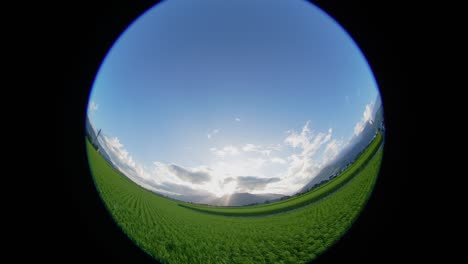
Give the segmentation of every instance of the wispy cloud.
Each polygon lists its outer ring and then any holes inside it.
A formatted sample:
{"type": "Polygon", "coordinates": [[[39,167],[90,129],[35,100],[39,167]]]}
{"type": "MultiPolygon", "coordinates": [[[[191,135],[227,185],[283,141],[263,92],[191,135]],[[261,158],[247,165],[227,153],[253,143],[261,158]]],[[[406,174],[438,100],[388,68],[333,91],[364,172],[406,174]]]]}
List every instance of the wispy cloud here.
{"type": "Polygon", "coordinates": [[[159,162],[153,162],[154,169],[150,170],[137,163],[117,137],[108,137],[104,135],[101,140],[102,144],[110,158],[112,163],[123,173],[138,184],[150,190],[166,194],[179,195],[206,195],[211,194],[207,191],[194,188],[197,185],[204,184],[210,181],[212,177],[210,169],[205,166],[201,166],[193,168],[188,168],[175,164],[166,164],[159,162]]]}
{"type": "Polygon", "coordinates": [[[252,144],[247,144],[243,146],[242,149],[245,152],[255,152],[259,153],[263,155],[269,156],[271,153],[272,151],[273,150],[267,147],[264,147],[252,144]]]}
{"type": "Polygon", "coordinates": [[[313,156],[319,149],[324,143],[328,142],[331,139],[332,131],[331,127],[326,134],[321,132],[316,134],[311,131],[309,127],[311,121],[307,121],[302,129],[301,133],[296,133],[295,131],[291,131],[287,137],[284,142],[294,148],[302,149],[301,156],[313,156]]]}
{"type": "Polygon", "coordinates": [[[373,102],[366,105],[361,120],[357,122],[354,128],[354,133],[355,135],[359,135],[364,129],[365,126],[368,122],[371,123],[373,122],[372,115],[373,110],[374,106],[374,104],[373,102]]]}
{"type": "Polygon", "coordinates": [[[283,159],[278,157],[274,157],[269,160],[273,163],[283,164],[286,164],[286,160],[283,159]]]}
{"type": "Polygon", "coordinates": [[[141,179],[148,179],[151,177],[143,165],[136,163],[133,158],[129,153],[125,147],[120,141],[118,137],[109,137],[105,135],[101,135],[98,139],[105,152],[109,157],[114,165],[121,171],[126,175],[134,180],[141,179]]]}
{"type": "MultiPolygon", "coordinates": [[[[292,130],[288,131],[282,144],[259,145],[250,143],[238,145],[228,145],[221,147],[213,147],[208,150],[213,154],[211,161],[202,166],[194,167],[189,167],[178,164],[168,164],[156,161],[152,170],[137,164],[118,138],[103,137],[105,146],[113,162],[130,178],[146,188],[156,191],[173,194],[203,193],[221,195],[227,192],[250,192],[254,193],[273,192],[287,194],[292,194],[313,178],[326,164],[335,158],[346,145],[343,140],[337,140],[332,137],[333,132],[331,128],[324,132],[313,131],[308,120],[299,132],[292,130]]],[[[363,119],[369,119],[371,111],[370,105],[363,115],[363,119]]],[[[220,131],[216,129],[209,133],[211,137],[220,131]]]]}
{"type": "Polygon", "coordinates": [[[229,155],[238,155],[240,152],[238,148],[234,146],[230,145],[229,145],[219,149],[214,147],[209,149],[211,152],[216,155],[222,157],[229,155]]]}
{"type": "Polygon", "coordinates": [[[235,120],[236,122],[240,122],[242,120],[240,118],[236,117],[235,120]]]}
{"type": "MultiPolygon", "coordinates": [[[[309,127],[310,123],[309,120],[303,127],[301,132],[297,133],[294,131],[290,131],[284,142],[295,150],[300,152],[291,154],[287,159],[289,162],[286,174],[286,176],[282,179],[288,184],[299,187],[312,179],[320,170],[324,164],[323,155],[318,155],[319,153],[323,153],[325,145],[331,141],[332,133],[332,129],[330,128],[327,133],[320,132],[316,133],[312,132],[309,127]]],[[[328,150],[328,156],[332,156],[332,152],[328,150]]]]}
{"type": "Polygon", "coordinates": [[[232,155],[238,155],[242,153],[240,152],[259,154],[265,156],[270,156],[273,151],[279,151],[280,147],[279,143],[278,145],[263,146],[252,144],[248,143],[250,144],[244,144],[243,146],[239,146],[229,145],[219,148],[213,147],[209,149],[212,154],[222,157],[232,155]]]}
{"type": "Polygon", "coordinates": [[[306,183],[311,180],[325,165],[338,155],[344,145],[343,140],[332,139],[333,129],[331,128],[324,132],[315,132],[311,130],[310,122],[308,120],[299,132],[292,130],[288,131],[282,145],[280,144],[263,146],[250,143],[239,146],[230,145],[220,148],[210,148],[211,153],[222,160],[214,160],[210,166],[214,171],[217,178],[224,179],[229,179],[227,182],[235,180],[241,183],[238,190],[248,190],[257,191],[262,190],[263,179],[271,177],[279,180],[268,181],[269,189],[275,190],[285,193],[291,193],[299,189],[306,183]],[[255,175],[259,180],[259,185],[250,189],[242,185],[242,183],[257,183],[251,178],[236,178],[246,174],[255,175]],[[277,164],[274,167],[265,165],[277,164]]]}
{"type": "Polygon", "coordinates": [[[342,140],[332,139],[326,146],[323,155],[323,163],[325,164],[334,159],[340,152],[343,148],[345,144],[346,143],[342,140]]]}
{"type": "Polygon", "coordinates": [[[124,165],[130,167],[135,167],[135,163],[132,157],[124,147],[124,145],[120,143],[120,141],[117,137],[109,138],[105,136],[103,137],[106,146],[110,153],[116,164],[124,165]]]}
{"type": "Polygon", "coordinates": [[[207,134],[207,138],[210,139],[215,135],[219,133],[219,129],[215,129],[211,131],[207,134]]]}

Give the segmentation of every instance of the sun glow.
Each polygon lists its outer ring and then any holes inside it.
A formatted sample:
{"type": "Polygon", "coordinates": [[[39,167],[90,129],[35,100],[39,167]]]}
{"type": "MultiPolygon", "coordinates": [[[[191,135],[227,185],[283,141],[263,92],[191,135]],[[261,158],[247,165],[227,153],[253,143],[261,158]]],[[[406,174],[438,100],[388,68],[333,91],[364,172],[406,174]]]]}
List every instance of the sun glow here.
{"type": "Polygon", "coordinates": [[[237,154],[230,156],[220,156],[213,160],[210,166],[212,170],[213,180],[206,184],[206,190],[214,194],[219,197],[221,196],[228,195],[241,191],[235,181],[229,181],[229,179],[238,176],[251,176],[264,177],[265,173],[264,169],[265,159],[253,158],[248,155],[237,154]]]}
{"type": "Polygon", "coordinates": [[[230,183],[225,183],[221,188],[220,192],[215,195],[219,196],[230,195],[236,192],[236,187],[237,187],[235,182],[228,182],[230,183]]]}
{"type": "Polygon", "coordinates": [[[223,183],[223,181],[214,181],[202,187],[205,189],[205,190],[213,194],[218,197],[221,197],[226,195],[230,195],[236,192],[236,187],[237,187],[235,182],[223,183]]]}

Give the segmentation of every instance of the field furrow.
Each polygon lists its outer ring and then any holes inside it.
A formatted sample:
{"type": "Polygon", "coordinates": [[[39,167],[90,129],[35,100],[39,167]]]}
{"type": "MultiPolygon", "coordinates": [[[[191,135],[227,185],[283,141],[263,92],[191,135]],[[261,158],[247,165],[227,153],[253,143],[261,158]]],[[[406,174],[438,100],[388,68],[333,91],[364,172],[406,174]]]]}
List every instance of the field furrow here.
{"type": "MultiPolygon", "coordinates": [[[[381,142],[374,141],[365,154],[366,161],[359,160],[361,165],[345,183],[333,190],[333,194],[324,196],[307,206],[298,207],[280,214],[251,217],[241,217],[218,214],[209,214],[180,206],[183,202],[175,201],[150,192],[142,188],[113,169],[92,147],[88,145],[89,159],[97,187],[104,202],[117,223],[128,236],[146,252],[163,263],[306,263],[314,259],[340,238],[357,218],[369,197],[376,180],[382,157],[381,142]]],[[[263,212],[271,206],[279,206],[284,210],[288,208],[286,201],[276,204],[260,206],[256,209],[263,212]]],[[[296,205],[301,204],[296,201],[306,198],[300,197],[291,201],[296,205]]],[[[255,207],[245,207],[251,213],[255,207]]],[[[220,209],[213,206],[211,210],[220,209]]],[[[220,208],[225,212],[226,208],[220,208]]]]}

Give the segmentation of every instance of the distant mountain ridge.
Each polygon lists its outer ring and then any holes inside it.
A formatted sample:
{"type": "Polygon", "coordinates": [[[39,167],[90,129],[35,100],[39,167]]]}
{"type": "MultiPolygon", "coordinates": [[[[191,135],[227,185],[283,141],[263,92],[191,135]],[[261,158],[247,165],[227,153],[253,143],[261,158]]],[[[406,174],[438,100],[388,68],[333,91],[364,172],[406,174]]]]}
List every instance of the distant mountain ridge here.
{"type": "MultiPolygon", "coordinates": [[[[353,137],[347,147],[331,162],[327,165],[308,183],[295,194],[306,192],[320,185],[336,176],[350,164],[354,161],[359,154],[365,149],[375,136],[378,130],[384,130],[384,119],[383,110],[380,99],[376,99],[374,105],[372,122],[367,122],[364,127],[363,131],[357,136],[353,137]]],[[[173,199],[187,202],[217,206],[243,206],[277,201],[291,197],[281,194],[276,194],[272,193],[264,194],[240,193],[236,193],[229,195],[225,195],[218,197],[208,194],[167,194],[151,191],[173,199]]],[[[98,149],[100,154],[116,169],[125,175],[126,174],[116,167],[106,150],[102,145],[102,137],[100,141],[98,136],[88,117],[86,118],[86,133],[91,142],[98,149]]]]}
{"type": "Polygon", "coordinates": [[[228,195],[224,195],[220,197],[205,195],[165,195],[170,198],[187,202],[217,206],[243,206],[257,204],[262,204],[266,202],[270,202],[277,201],[287,196],[280,194],[275,194],[271,193],[267,194],[236,193],[228,195]]]}
{"type": "Polygon", "coordinates": [[[210,204],[214,205],[223,206],[240,206],[256,204],[262,204],[266,202],[270,202],[275,201],[281,199],[285,195],[271,193],[267,194],[262,194],[240,193],[235,193],[230,195],[225,195],[219,198],[212,200],[210,204]]]}
{"type": "Polygon", "coordinates": [[[308,183],[297,192],[300,193],[306,192],[320,185],[334,177],[338,174],[357,158],[358,155],[365,149],[375,136],[379,130],[385,129],[383,124],[384,120],[383,109],[379,98],[375,100],[372,122],[367,122],[362,132],[358,136],[354,136],[350,141],[349,145],[331,162],[327,165],[308,183]]]}

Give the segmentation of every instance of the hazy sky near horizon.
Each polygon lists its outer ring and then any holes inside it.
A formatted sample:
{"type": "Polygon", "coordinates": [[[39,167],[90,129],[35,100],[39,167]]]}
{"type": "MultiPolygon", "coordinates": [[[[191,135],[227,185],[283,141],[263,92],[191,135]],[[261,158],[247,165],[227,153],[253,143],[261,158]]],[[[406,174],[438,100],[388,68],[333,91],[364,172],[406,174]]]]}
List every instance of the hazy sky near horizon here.
{"type": "Polygon", "coordinates": [[[110,50],[97,73],[88,104],[88,113],[95,128],[103,130],[103,142],[114,155],[117,162],[127,169],[129,176],[142,185],[149,185],[156,189],[174,193],[193,192],[208,192],[218,195],[241,191],[290,194],[306,183],[330,160],[335,156],[369,119],[373,103],[379,94],[373,75],[362,53],[347,33],[325,13],[305,0],[245,0],[231,1],[209,0],[166,0],[146,12],[127,28],[110,50]]]}

